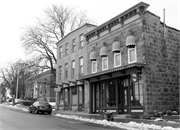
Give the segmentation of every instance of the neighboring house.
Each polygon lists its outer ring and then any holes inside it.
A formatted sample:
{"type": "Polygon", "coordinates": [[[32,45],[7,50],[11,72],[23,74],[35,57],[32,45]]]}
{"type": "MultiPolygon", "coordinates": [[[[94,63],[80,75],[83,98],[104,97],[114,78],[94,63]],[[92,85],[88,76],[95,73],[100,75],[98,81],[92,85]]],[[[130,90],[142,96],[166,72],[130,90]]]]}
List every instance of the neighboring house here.
{"type": "Polygon", "coordinates": [[[56,102],[60,109],[69,110],[83,110],[85,102],[89,101],[89,99],[85,99],[85,95],[90,91],[84,87],[84,83],[83,80],[79,80],[79,76],[85,75],[87,72],[87,61],[87,45],[85,42],[84,34],[90,31],[96,27],[95,25],[87,24],[86,24],[82,26],[66,35],[66,36],[57,43],[57,49],[58,47],[57,54],[57,67],[56,76],[57,74],[56,80],[56,84],[60,85],[59,86],[59,90],[57,87],[56,92],[56,102]]]}
{"type": "Polygon", "coordinates": [[[53,102],[55,102],[55,93],[54,89],[56,86],[55,80],[56,78],[51,70],[49,70],[47,71],[42,73],[36,76],[32,77],[30,77],[30,78],[26,80],[26,88],[25,97],[32,98],[36,98],[45,97],[48,101],[53,102]]]}
{"type": "MultiPolygon", "coordinates": [[[[147,115],[152,114],[154,110],[168,109],[174,105],[179,106],[179,58],[180,36],[180,31],[165,25],[160,21],[160,17],[146,10],[149,5],[143,2],[141,2],[94,29],[86,34],[85,33],[85,38],[87,41],[87,47],[86,52],[88,57],[84,59],[84,70],[87,70],[87,74],[80,76],[79,79],[84,81],[84,85],[85,91],[89,91],[84,95],[87,100],[85,103],[85,111],[92,113],[100,113],[103,111],[112,111],[117,114],[142,114],[147,115]]],[[[75,60],[72,57],[67,57],[71,61],[75,60]]],[[[78,53],[85,57],[86,54],[82,53],[78,53]]],[[[68,70],[72,68],[70,63],[68,70]]],[[[64,60],[62,63],[66,63],[64,60]]]]}

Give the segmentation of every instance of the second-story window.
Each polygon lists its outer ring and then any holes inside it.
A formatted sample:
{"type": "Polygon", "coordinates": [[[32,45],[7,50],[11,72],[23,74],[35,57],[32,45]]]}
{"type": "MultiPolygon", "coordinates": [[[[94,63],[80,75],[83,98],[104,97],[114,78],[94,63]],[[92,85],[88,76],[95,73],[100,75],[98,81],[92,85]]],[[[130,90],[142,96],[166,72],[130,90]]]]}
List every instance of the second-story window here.
{"type": "Polygon", "coordinates": [[[128,48],[128,63],[130,63],[137,62],[137,58],[136,47],[132,48],[128,48]]]}
{"type": "Polygon", "coordinates": [[[72,79],[75,75],[75,61],[72,61],[72,71],[71,69],[72,79]]]}
{"type": "Polygon", "coordinates": [[[62,76],[62,68],[63,67],[59,66],[59,80],[63,79],[61,78],[62,76]]]}
{"type": "Polygon", "coordinates": [[[80,64],[79,68],[80,66],[80,72],[79,70],[81,76],[83,73],[83,58],[82,56],[79,60],[79,66],[80,64]]]}
{"type": "Polygon", "coordinates": [[[82,48],[83,47],[84,41],[83,42],[84,38],[83,34],[81,34],[80,37],[80,48],[82,48]]]}
{"type": "Polygon", "coordinates": [[[108,57],[103,57],[102,60],[102,70],[107,70],[108,68],[108,57]]]}
{"type": "Polygon", "coordinates": [[[65,77],[67,80],[68,76],[68,63],[66,63],[65,66],[65,77]]]}
{"type": "Polygon", "coordinates": [[[62,56],[62,47],[63,46],[59,47],[59,58],[63,57],[62,56]]]}
{"type": "Polygon", "coordinates": [[[121,65],[121,53],[114,53],[114,67],[122,66],[121,65]]]}
{"type": "Polygon", "coordinates": [[[96,73],[97,71],[97,61],[92,61],[92,73],[96,73]]]}
{"type": "Polygon", "coordinates": [[[72,42],[72,50],[74,53],[75,49],[75,39],[73,39],[72,42]]]}
{"type": "Polygon", "coordinates": [[[68,43],[66,43],[66,55],[68,55],[69,47],[68,48],[68,43]]]}

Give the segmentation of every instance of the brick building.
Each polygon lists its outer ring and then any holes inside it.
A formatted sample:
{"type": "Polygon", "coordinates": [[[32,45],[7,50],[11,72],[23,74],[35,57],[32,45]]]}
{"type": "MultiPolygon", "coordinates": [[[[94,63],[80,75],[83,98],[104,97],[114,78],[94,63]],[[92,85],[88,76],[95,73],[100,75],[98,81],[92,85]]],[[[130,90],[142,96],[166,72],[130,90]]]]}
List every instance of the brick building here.
{"type": "MultiPolygon", "coordinates": [[[[57,72],[63,77],[68,74],[67,80],[63,79],[57,79],[56,82],[60,84],[62,83],[64,87],[70,88],[66,90],[60,95],[64,95],[64,108],[67,109],[65,101],[69,101],[69,104],[73,104],[71,100],[79,99],[79,97],[83,98],[83,110],[90,113],[100,113],[103,111],[112,111],[117,114],[140,114],[149,115],[155,110],[168,109],[174,105],[179,106],[179,61],[180,31],[166,25],[160,21],[160,17],[147,10],[149,5],[143,2],[140,2],[122,13],[90,31],[84,35],[86,40],[84,43],[87,46],[82,50],[77,50],[64,58],[59,59],[58,62],[59,69],[57,72]],[[71,84],[77,85],[77,81],[81,81],[84,87],[84,93],[80,97],[79,95],[79,91],[77,91],[77,97],[73,97],[74,90],[70,89],[71,84]],[[74,63],[71,61],[75,60],[75,66],[79,66],[80,62],[79,57],[83,56],[83,75],[79,75],[79,69],[80,67],[72,69],[74,63]],[[70,77],[68,76],[73,73],[77,74],[77,80],[70,77]],[[68,62],[69,66],[65,66],[68,62]],[[65,93],[69,91],[69,95],[65,93]]],[[[66,43],[74,38],[69,35],[62,41],[58,45],[58,49],[63,43],[63,51],[66,52],[66,43]]],[[[77,34],[81,34],[80,29],[77,34]]],[[[62,51],[58,52],[58,57],[62,51]]],[[[72,110],[72,106],[68,109],[72,110]]]]}
{"type": "Polygon", "coordinates": [[[54,88],[56,87],[55,83],[56,85],[56,80],[54,79],[56,79],[52,71],[51,70],[47,70],[49,71],[46,71],[36,76],[32,77],[31,77],[25,81],[26,87],[25,93],[25,97],[32,98],[36,99],[37,98],[45,97],[49,102],[55,102],[55,93],[54,88]]]}
{"type": "Polygon", "coordinates": [[[84,103],[88,101],[90,101],[84,97],[85,94],[88,93],[86,87],[85,89],[83,80],[79,80],[79,76],[83,75],[87,73],[87,61],[86,63],[87,57],[86,52],[87,48],[87,44],[85,42],[84,38],[84,34],[90,31],[96,27],[95,25],[87,24],[86,24],[81,27],[73,31],[68,34],[61,40],[57,43],[58,52],[57,55],[57,71],[56,76],[57,74],[56,82],[60,87],[56,89],[56,101],[58,108],[66,110],[80,110],[84,109],[84,103]]]}

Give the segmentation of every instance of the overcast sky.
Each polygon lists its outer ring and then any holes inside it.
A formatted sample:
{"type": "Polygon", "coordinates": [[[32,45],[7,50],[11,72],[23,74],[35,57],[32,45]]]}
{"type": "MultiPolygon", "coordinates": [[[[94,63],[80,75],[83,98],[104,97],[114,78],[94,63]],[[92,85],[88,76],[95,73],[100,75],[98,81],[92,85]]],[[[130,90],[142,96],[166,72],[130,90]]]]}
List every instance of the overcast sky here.
{"type": "MultiPolygon", "coordinates": [[[[70,5],[79,9],[87,11],[87,15],[91,18],[95,19],[99,25],[103,23],[133,6],[142,1],[136,0],[107,0],[0,0],[0,67],[6,66],[9,61],[15,61],[20,58],[25,59],[26,57],[23,49],[21,45],[20,37],[22,30],[20,29],[27,25],[31,25],[35,24],[37,17],[42,17],[43,11],[45,9],[52,4],[59,4],[70,5]]],[[[169,26],[180,30],[180,0],[144,0],[143,2],[150,4],[148,8],[149,11],[161,17],[161,22],[163,19],[163,7],[166,11],[166,24],[169,26]]]]}

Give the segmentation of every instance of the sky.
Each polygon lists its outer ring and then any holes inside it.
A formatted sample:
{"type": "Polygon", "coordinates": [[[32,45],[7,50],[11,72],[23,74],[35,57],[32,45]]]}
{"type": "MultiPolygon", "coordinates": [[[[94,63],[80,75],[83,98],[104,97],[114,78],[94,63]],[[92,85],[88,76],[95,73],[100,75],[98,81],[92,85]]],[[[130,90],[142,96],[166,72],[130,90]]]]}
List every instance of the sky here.
{"type": "MultiPolygon", "coordinates": [[[[0,68],[5,67],[11,62],[15,61],[19,59],[26,59],[27,57],[24,50],[22,46],[22,41],[21,43],[20,37],[22,34],[22,28],[28,25],[36,25],[36,18],[42,18],[43,12],[46,8],[53,4],[61,4],[75,7],[81,10],[86,10],[88,17],[93,19],[100,25],[105,22],[119,14],[138,3],[142,1],[139,0],[84,0],[0,0],[0,68]]],[[[166,25],[180,30],[180,0],[142,0],[146,3],[150,5],[148,8],[149,11],[161,17],[161,21],[163,21],[163,8],[165,8],[166,15],[165,17],[166,25]]]]}

